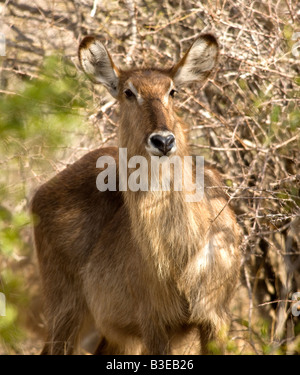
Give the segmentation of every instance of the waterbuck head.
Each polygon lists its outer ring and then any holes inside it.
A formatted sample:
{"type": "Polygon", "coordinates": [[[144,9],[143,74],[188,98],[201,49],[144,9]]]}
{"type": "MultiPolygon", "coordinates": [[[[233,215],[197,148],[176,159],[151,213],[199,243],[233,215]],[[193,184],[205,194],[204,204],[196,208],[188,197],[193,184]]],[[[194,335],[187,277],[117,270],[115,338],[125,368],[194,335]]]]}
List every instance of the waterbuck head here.
{"type": "Polygon", "coordinates": [[[119,101],[121,118],[119,132],[119,147],[126,147],[129,156],[140,155],[147,157],[154,155],[160,156],[177,154],[184,155],[186,141],[182,125],[176,115],[173,98],[176,92],[184,85],[196,81],[200,82],[205,80],[213,70],[217,62],[219,50],[215,37],[209,34],[203,34],[195,40],[181,60],[171,68],[165,69],[137,69],[121,70],[114,63],[105,46],[96,38],[92,36],[88,36],[83,39],[79,47],[79,60],[84,71],[93,82],[104,85],[113,97],[119,101]]]}

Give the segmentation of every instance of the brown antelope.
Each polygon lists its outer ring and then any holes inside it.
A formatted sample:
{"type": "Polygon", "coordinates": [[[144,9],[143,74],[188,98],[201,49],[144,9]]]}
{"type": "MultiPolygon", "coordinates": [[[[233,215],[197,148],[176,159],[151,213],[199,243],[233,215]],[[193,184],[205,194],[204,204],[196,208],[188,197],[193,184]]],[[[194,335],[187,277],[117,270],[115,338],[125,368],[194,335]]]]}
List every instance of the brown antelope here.
{"type": "MultiPolygon", "coordinates": [[[[73,354],[82,328],[90,317],[100,335],[96,354],[171,354],[174,337],[182,337],[190,330],[198,330],[202,353],[207,353],[208,341],[216,339],[227,318],[227,309],[239,277],[240,257],[239,247],[240,231],[216,171],[208,167],[204,168],[204,195],[200,201],[187,203],[185,187],[181,190],[133,191],[122,189],[99,191],[96,186],[96,179],[102,169],[95,167],[100,156],[109,156],[120,167],[118,147],[108,147],[92,151],[70,166],[39,188],[32,201],[32,211],[36,219],[34,234],[44,292],[47,322],[47,336],[42,354],[73,354]]],[[[85,37],[79,47],[79,60],[84,71],[93,82],[102,84],[118,100],[120,108],[119,135],[119,148],[127,148],[127,158],[141,154],[150,164],[152,155],[168,158],[175,155],[181,158],[189,154],[185,126],[177,116],[173,97],[177,88],[192,82],[205,80],[215,68],[218,58],[219,50],[216,38],[208,33],[197,38],[181,60],[170,69],[119,69],[102,43],[93,36],[85,37]]]]}

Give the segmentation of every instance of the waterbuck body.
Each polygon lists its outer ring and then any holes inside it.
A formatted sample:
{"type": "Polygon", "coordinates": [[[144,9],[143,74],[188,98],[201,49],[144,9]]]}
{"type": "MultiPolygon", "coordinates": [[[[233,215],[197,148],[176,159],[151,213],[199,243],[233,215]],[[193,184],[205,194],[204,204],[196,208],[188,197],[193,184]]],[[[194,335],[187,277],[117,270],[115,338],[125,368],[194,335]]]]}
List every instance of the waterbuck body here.
{"type": "MultiPolygon", "coordinates": [[[[119,181],[117,177],[115,191],[98,191],[96,184],[97,177],[102,170],[96,167],[97,160],[105,155],[115,162],[117,173],[121,167],[118,148],[110,147],[92,151],[39,188],[32,201],[32,211],[36,219],[34,234],[44,292],[48,332],[42,354],[73,354],[81,330],[88,318],[93,321],[100,337],[97,354],[172,354],[172,341],[191,329],[198,329],[202,352],[207,352],[207,341],[217,338],[226,321],[228,306],[239,278],[240,255],[239,249],[240,231],[221,185],[220,177],[214,169],[204,167],[204,194],[199,201],[187,201],[187,186],[177,190],[172,187],[175,171],[171,171],[169,177],[170,189],[144,190],[118,189],[119,181]]],[[[117,68],[105,47],[94,37],[86,37],[79,46],[79,60],[84,71],[94,82],[103,84],[120,104],[119,147],[126,148],[128,160],[136,155],[142,156],[151,164],[154,156],[168,159],[176,156],[182,159],[189,153],[185,127],[176,115],[173,100],[174,93],[181,85],[206,79],[217,64],[218,46],[214,36],[206,34],[197,38],[181,61],[172,68],[164,70],[152,69],[121,70],[117,68]]],[[[183,171],[194,179],[195,169],[188,169],[182,164],[183,171]]],[[[151,167],[144,171],[151,181],[151,167]]],[[[156,176],[161,183],[165,177],[162,173],[156,176]]],[[[136,170],[129,167],[128,177],[136,170]]]]}

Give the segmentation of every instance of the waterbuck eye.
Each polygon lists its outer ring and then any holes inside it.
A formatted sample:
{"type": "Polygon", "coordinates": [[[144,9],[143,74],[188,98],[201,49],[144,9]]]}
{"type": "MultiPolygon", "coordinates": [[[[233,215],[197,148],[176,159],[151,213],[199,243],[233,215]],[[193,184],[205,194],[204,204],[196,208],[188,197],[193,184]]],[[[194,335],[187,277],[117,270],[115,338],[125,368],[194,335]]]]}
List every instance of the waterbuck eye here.
{"type": "Polygon", "coordinates": [[[126,89],[124,92],[124,93],[127,99],[128,97],[128,99],[134,97],[135,96],[133,92],[129,89],[126,89]]]}
{"type": "Polygon", "coordinates": [[[173,99],[174,97],[177,92],[177,90],[173,89],[172,89],[169,94],[173,99]]]}

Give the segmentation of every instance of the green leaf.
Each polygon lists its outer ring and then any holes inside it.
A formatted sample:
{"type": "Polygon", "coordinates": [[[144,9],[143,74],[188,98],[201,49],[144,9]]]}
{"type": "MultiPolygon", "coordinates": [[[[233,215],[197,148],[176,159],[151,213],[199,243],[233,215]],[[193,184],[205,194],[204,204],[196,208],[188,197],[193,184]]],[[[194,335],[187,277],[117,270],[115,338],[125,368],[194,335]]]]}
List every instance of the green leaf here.
{"type": "Polygon", "coordinates": [[[290,127],[293,131],[300,127],[300,110],[296,110],[292,112],[289,115],[290,127]]]}

